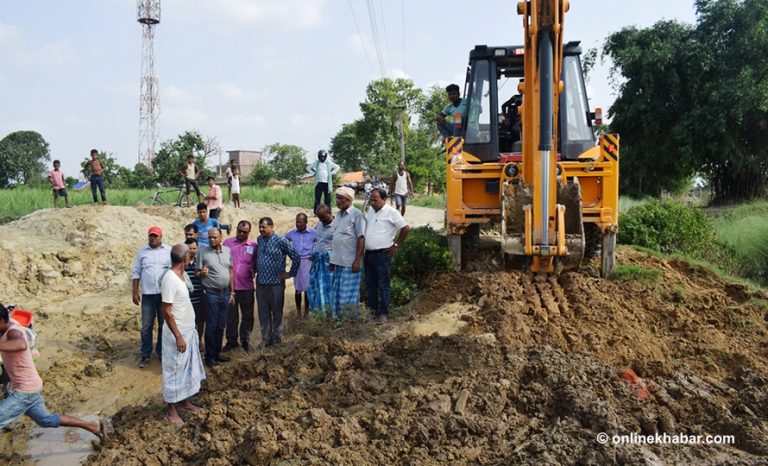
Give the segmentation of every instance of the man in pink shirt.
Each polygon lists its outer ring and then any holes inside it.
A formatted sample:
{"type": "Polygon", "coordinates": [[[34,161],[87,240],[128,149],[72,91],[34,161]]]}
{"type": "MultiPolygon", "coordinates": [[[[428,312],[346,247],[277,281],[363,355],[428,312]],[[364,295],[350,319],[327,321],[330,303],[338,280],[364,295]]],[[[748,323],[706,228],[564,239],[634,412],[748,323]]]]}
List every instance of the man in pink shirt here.
{"type": "Polygon", "coordinates": [[[54,160],[53,165],[53,170],[48,174],[48,179],[53,188],[54,204],[57,209],[59,206],[58,200],[60,196],[64,198],[66,203],[66,207],[70,208],[71,206],[69,202],[66,187],[65,176],[60,169],[60,160],[54,160]]]}
{"type": "Polygon", "coordinates": [[[218,219],[222,208],[222,204],[223,194],[221,189],[215,182],[215,178],[210,175],[207,179],[207,183],[210,188],[205,198],[206,203],[209,210],[209,217],[213,219],[218,219]]]}
{"type": "Polygon", "coordinates": [[[249,342],[254,323],[254,282],[256,266],[257,244],[248,238],[252,227],[250,221],[242,220],[237,224],[236,236],[225,240],[222,244],[231,250],[235,297],[234,303],[230,304],[228,309],[226,333],[227,342],[221,351],[226,351],[236,348],[241,345],[244,351],[250,351],[249,342]],[[238,331],[239,316],[238,309],[242,317],[238,331]],[[238,344],[238,333],[240,342],[238,344]]]}
{"type": "Polygon", "coordinates": [[[74,417],[50,413],[46,409],[42,393],[43,384],[32,359],[32,355],[24,328],[10,318],[8,309],[0,304],[0,356],[2,357],[4,369],[8,374],[11,381],[11,392],[0,404],[0,429],[9,425],[25,414],[42,427],[53,428],[63,426],[76,427],[89,431],[98,437],[100,444],[104,444],[106,440],[105,426],[102,421],[87,421],[74,417]]]}

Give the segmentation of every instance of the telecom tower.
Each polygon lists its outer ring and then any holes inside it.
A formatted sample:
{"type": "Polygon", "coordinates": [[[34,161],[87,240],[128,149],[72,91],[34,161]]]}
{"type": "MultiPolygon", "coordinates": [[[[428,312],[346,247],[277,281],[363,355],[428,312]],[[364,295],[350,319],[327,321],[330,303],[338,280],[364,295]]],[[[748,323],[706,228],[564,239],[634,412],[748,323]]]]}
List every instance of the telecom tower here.
{"type": "Polygon", "coordinates": [[[139,140],[139,162],[144,164],[151,170],[159,132],[158,121],[160,111],[159,100],[159,82],[155,70],[155,55],[154,48],[155,28],[160,22],[160,0],[137,0],[138,14],[138,21],[142,26],[143,31],[142,48],[142,69],[140,87],[140,117],[139,140]]]}

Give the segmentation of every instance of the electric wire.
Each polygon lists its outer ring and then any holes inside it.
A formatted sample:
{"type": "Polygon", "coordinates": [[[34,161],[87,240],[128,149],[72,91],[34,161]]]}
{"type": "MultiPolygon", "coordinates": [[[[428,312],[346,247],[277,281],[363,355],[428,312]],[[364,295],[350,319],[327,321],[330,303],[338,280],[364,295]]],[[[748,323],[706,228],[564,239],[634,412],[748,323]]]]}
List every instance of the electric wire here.
{"type": "Polygon", "coordinates": [[[351,1],[352,0],[348,0],[348,4],[352,15],[356,30],[368,64],[371,74],[375,74],[375,72],[368,53],[367,48],[364,37],[362,36],[351,1]]]}

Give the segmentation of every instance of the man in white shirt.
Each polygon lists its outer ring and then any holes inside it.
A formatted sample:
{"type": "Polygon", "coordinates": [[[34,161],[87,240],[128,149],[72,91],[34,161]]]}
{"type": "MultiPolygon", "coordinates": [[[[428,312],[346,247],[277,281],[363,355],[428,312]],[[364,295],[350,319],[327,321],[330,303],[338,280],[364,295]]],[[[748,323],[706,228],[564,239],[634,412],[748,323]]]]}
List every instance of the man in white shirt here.
{"type": "Polygon", "coordinates": [[[184,269],[190,261],[188,247],[183,244],[177,244],[170,249],[171,267],[164,275],[161,282],[162,309],[164,317],[164,330],[162,340],[163,351],[162,368],[162,396],[169,406],[166,421],[179,425],[184,423],[177,410],[179,408],[192,412],[198,412],[199,408],[193,405],[188,399],[199,392],[201,383],[206,377],[199,349],[199,339],[196,328],[194,310],[190,299],[189,288],[186,282],[184,269]]]}
{"type": "Polygon", "coordinates": [[[378,319],[378,323],[386,323],[388,318],[389,310],[391,260],[398,248],[406,239],[410,229],[399,211],[386,204],[387,193],[381,188],[374,188],[370,194],[370,208],[366,216],[364,268],[367,293],[367,305],[378,319]],[[397,240],[393,241],[396,230],[400,230],[397,240]]]}
{"type": "Polygon", "coordinates": [[[162,348],[162,337],[163,317],[161,309],[161,292],[159,284],[161,276],[171,267],[170,248],[162,243],[163,232],[159,226],[151,226],[148,231],[148,243],[137,252],[131,275],[132,281],[132,299],[134,304],[141,306],[141,356],[139,367],[143,369],[147,365],[152,352],[152,335],[155,319],[158,323],[156,347],[156,352],[159,358],[162,348]]]}

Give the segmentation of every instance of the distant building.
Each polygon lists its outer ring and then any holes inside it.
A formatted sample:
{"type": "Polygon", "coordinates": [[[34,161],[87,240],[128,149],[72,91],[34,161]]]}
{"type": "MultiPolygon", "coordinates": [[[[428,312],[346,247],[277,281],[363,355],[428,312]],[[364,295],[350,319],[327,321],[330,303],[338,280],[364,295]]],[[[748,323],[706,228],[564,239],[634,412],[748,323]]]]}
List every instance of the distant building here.
{"type": "Polygon", "coordinates": [[[261,163],[262,151],[236,150],[227,151],[227,158],[217,170],[218,174],[222,176],[226,173],[226,170],[229,165],[231,160],[235,160],[240,170],[241,176],[244,178],[250,175],[256,165],[261,163]]]}

